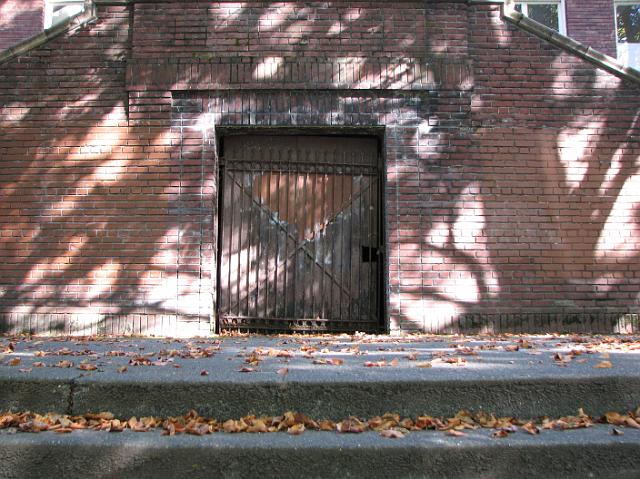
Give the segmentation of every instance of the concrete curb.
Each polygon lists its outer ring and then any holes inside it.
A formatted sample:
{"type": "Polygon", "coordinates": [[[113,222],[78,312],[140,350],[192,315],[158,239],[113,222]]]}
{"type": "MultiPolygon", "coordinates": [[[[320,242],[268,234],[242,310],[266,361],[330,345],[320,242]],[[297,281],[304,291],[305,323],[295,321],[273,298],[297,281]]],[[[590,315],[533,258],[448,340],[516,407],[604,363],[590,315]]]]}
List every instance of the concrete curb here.
{"type": "Polygon", "coordinates": [[[123,417],[146,415],[174,416],[183,414],[193,408],[203,415],[220,419],[240,417],[250,413],[261,415],[277,415],[289,410],[302,412],[313,417],[337,420],[353,415],[367,418],[391,412],[414,417],[424,414],[451,417],[461,409],[476,411],[483,410],[500,415],[526,418],[546,415],[555,417],[575,414],[580,406],[591,415],[600,416],[609,411],[625,411],[635,409],[640,395],[640,381],[629,381],[623,378],[600,378],[585,382],[578,380],[555,380],[412,382],[405,381],[305,383],[288,382],[220,383],[148,383],[144,384],[79,381],[72,393],[73,412],[78,414],[87,411],[109,411],[123,417]]]}
{"type": "Polygon", "coordinates": [[[582,479],[586,477],[613,478],[630,478],[640,476],[640,431],[625,429],[624,436],[611,436],[611,427],[599,426],[585,430],[543,431],[538,437],[519,432],[502,439],[492,438],[489,430],[470,431],[467,437],[452,437],[436,432],[415,432],[397,440],[384,439],[374,432],[353,435],[307,431],[301,437],[284,434],[216,434],[201,437],[185,436],[165,437],[156,432],[146,433],[123,432],[118,434],[86,431],[63,435],[53,433],[0,435],[0,478],[37,477],[87,477],[150,478],[187,476],[191,478],[210,477],[278,477],[282,478],[349,477],[385,478],[392,477],[421,477],[510,478],[520,476],[531,478],[560,477],[582,479]]]}
{"type": "Polygon", "coordinates": [[[47,412],[51,411],[81,414],[88,412],[109,411],[120,417],[156,415],[165,417],[181,415],[193,408],[202,415],[219,419],[238,418],[247,414],[277,415],[289,410],[302,412],[315,418],[339,420],[351,415],[367,418],[392,412],[414,417],[424,414],[449,417],[462,409],[491,412],[497,415],[523,418],[574,415],[581,406],[589,415],[599,417],[610,411],[626,411],[636,409],[640,395],[640,380],[636,378],[613,377],[574,378],[546,378],[491,380],[444,380],[402,381],[390,379],[375,381],[328,381],[324,382],[263,380],[231,382],[197,381],[156,382],[152,381],[103,381],[90,378],[50,380],[30,380],[0,379],[0,410],[47,412]]]}

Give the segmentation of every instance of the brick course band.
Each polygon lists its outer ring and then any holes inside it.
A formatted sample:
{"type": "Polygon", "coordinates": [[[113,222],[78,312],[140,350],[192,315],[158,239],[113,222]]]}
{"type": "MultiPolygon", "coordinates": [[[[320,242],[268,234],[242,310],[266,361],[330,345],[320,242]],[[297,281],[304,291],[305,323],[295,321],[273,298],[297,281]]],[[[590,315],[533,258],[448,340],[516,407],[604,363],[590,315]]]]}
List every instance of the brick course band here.
{"type": "Polygon", "coordinates": [[[164,90],[254,89],[294,88],[299,89],[366,89],[402,90],[471,89],[473,84],[471,63],[467,60],[410,60],[393,62],[367,58],[302,59],[270,58],[250,58],[240,63],[231,58],[222,57],[206,63],[173,63],[151,64],[137,63],[127,66],[127,90],[138,91],[150,88],[164,90]]]}

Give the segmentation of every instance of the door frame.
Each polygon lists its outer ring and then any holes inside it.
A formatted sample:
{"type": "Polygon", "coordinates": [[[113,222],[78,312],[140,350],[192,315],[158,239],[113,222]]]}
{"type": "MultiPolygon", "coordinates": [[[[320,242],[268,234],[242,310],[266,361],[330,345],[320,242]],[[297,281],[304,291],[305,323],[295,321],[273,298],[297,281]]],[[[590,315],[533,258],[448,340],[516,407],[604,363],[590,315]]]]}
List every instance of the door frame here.
{"type": "MultiPolygon", "coordinates": [[[[306,126],[302,127],[237,126],[221,126],[216,128],[215,135],[215,156],[217,160],[224,158],[224,138],[232,136],[258,135],[271,136],[313,136],[368,137],[377,139],[378,148],[378,191],[379,199],[378,226],[380,241],[380,257],[378,261],[378,277],[379,299],[377,307],[379,316],[378,333],[388,334],[390,326],[388,314],[389,308],[388,248],[386,207],[385,196],[387,185],[385,135],[385,127],[375,126],[349,127],[306,126]]],[[[224,172],[218,160],[215,165],[216,171],[216,194],[212,223],[215,236],[213,244],[214,248],[215,267],[213,271],[212,319],[211,330],[217,334],[221,332],[220,310],[221,278],[221,256],[222,228],[224,172]]]]}

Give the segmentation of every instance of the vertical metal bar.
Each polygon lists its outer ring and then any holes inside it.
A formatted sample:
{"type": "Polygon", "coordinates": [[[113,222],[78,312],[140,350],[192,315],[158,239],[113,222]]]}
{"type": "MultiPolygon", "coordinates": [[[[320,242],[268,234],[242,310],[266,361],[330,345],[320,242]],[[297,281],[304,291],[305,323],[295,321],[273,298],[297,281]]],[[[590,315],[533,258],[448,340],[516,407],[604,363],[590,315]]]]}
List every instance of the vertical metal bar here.
{"type": "MultiPolygon", "coordinates": [[[[330,252],[331,264],[331,276],[329,284],[330,286],[330,295],[329,302],[330,314],[333,320],[335,317],[334,310],[335,306],[334,295],[336,273],[335,270],[336,265],[335,248],[335,242],[338,220],[336,216],[333,221],[333,227],[332,225],[333,234],[329,235],[329,230],[328,232],[329,225],[327,225],[327,236],[330,242],[331,254],[330,252]]],[[[338,176],[334,167],[332,165],[331,170],[333,171],[331,185],[331,215],[338,215],[335,198],[336,194],[336,184],[338,176]]]]}
{"type": "MultiPolygon", "coordinates": [[[[313,249],[313,258],[311,262],[311,279],[309,288],[310,292],[310,304],[309,317],[313,318],[318,316],[315,310],[315,296],[320,291],[315,291],[316,287],[316,273],[318,258],[317,250],[318,238],[316,238],[317,231],[316,224],[316,204],[317,190],[316,186],[318,177],[317,171],[316,173],[311,174],[311,210],[310,227],[313,249]]],[[[322,269],[320,272],[320,280],[322,280],[322,269]]]]}
{"type": "Polygon", "coordinates": [[[339,283],[340,309],[339,317],[340,321],[344,321],[343,314],[343,294],[345,262],[344,253],[344,236],[345,210],[342,209],[344,196],[344,186],[345,176],[340,169],[340,201],[338,205],[340,212],[340,229],[337,241],[339,241],[340,255],[340,279],[339,283]]]}
{"type": "MultiPolygon", "coordinates": [[[[358,320],[360,321],[367,319],[363,313],[363,272],[364,264],[362,256],[362,245],[364,242],[363,231],[364,233],[364,224],[363,199],[365,183],[365,177],[362,173],[360,176],[360,189],[358,197],[359,204],[358,208],[359,222],[358,235],[356,249],[357,252],[356,261],[358,265],[358,289],[357,310],[358,320]]],[[[368,250],[369,256],[370,254],[370,250],[368,250]]]]}
{"type": "MultiPolygon", "coordinates": [[[[280,228],[276,224],[275,234],[276,232],[275,259],[274,284],[274,317],[279,317],[278,312],[278,301],[283,297],[278,294],[278,267],[280,260],[279,254],[280,250],[280,244],[279,240],[280,234],[280,228]]],[[[276,202],[278,214],[277,221],[281,223],[281,211],[280,207],[281,195],[281,178],[282,174],[278,171],[277,175],[276,196],[276,202]]],[[[284,266],[286,271],[286,262],[284,266]]],[[[286,249],[286,242],[285,247],[286,249]]]]}
{"type": "Polygon", "coordinates": [[[350,219],[348,226],[349,226],[349,239],[348,243],[349,269],[348,273],[349,283],[348,291],[349,295],[348,299],[349,303],[348,313],[349,315],[349,321],[353,320],[353,269],[353,246],[354,208],[353,199],[355,188],[355,182],[354,184],[355,177],[352,170],[350,175],[351,187],[351,195],[349,199],[350,219]]]}
{"type": "Polygon", "coordinates": [[[382,181],[376,172],[374,196],[373,204],[374,208],[372,213],[373,217],[376,250],[377,254],[376,262],[373,279],[374,283],[374,305],[373,303],[374,313],[378,321],[381,321],[381,313],[383,289],[383,279],[382,275],[383,269],[383,257],[380,249],[383,245],[383,240],[382,231],[383,226],[382,221],[382,203],[382,181]]]}
{"type": "Polygon", "coordinates": [[[242,316],[240,307],[241,303],[241,269],[242,263],[241,259],[242,241],[243,221],[244,199],[244,193],[243,172],[239,172],[240,182],[240,194],[238,203],[240,208],[239,215],[239,223],[237,256],[238,260],[236,290],[236,313],[238,317],[242,316]]]}
{"type": "MultiPolygon", "coordinates": [[[[373,247],[374,241],[372,241],[372,234],[374,226],[372,219],[373,197],[374,179],[370,177],[369,186],[367,207],[368,211],[368,230],[367,241],[369,248],[373,247]]],[[[373,316],[372,301],[374,293],[375,284],[373,276],[376,265],[373,264],[371,255],[373,251],[370,249],[370,260],[368,266],[369,270],[368,287],[368,318],[372,319],[373,316]]],[[[376,263],[378,258],[377,255],[377,242],[376,245],[376,263]]]]}
{"type": "MultiPolygon", "coordinates": [[[[294,249],[293,253],[294,257],[293,262],[293,277],[292,281],[293,285],[293,313],[292,317],[296,319],[297,302],[296,298],[297,286],[298,249],[299,236],[298,236],[293,235],[294,239],[294,249]]],[[[297,229],[299,228],[297,220],[298,220],[298,188],[299,178],[297,168],[293,174],[295,179],[294,188],[294,200],[293,204],[294,208],[294,213],[293,223],[296,227],[296,231],[298,235],[301,233],[297,229]]]]}
{"type": "Polygon", "coordinates": [[[260,285],[260,269],[262,250],[262,223],[264,214],[262,208],[263,201],[262,198],[262,188],[263,178],[259,168],[254,170],[253,179],[251,184],[253,201],[258,203],[258,207],[256,208],[257,214],[255,215],[257,222],[257,229],[255,241],[256,243],[255,276],[255,284],[254,307],[251,316],[255,317],[259,317],[260,285]],[[257,197],[255,191],[257,185],[257,197]]]}
{"type": "MultiPolygon", "coordinates": [[[[308,180],[308,172],[305,167],[302,171],[303,174],[302,179],[302,209],[301,207],[302,215],[302,221],[303,227],[301,244],[306,243],[306,229],[308,218],[307,198],[308,180]]],[[[304,266],[307,261],[306,255],[302,254],[302,266],[300,269],[300,277],[298,280],[301,286],[301,318],[306,318],[306,292],[309,280],[307,268],[304,266]]],[[[313,267],[313,262],[311,266],[313,267]]]]}
{"type": "MultiPolygon", "coordinates": [[[[288,297],[287,293],[288,267],[289,262],[288,255],[289,231],[289,225],[287,220],[286,230],[284,238],[284,246],[283,285],[283,292],[282,297],[284,302],[283,307],[283,314],[286,318],[288,310],[288,297]]],[[[289,209],[290,187],[290,172],[286,172],[285,175],[286,194],[283,207],[286,213],[283,216],[289,220],[289,209]]]]}
{"type": "MultiPolygon", "coordinates": [[[[251,258],[251,252],[253,239],[252,236],[253,217],[252,212],[253,207],[252,203],[252,199],[247,192],[247,186],[251,188],[254,175],[252,171],[247,171],[243,177],[243,188],[245,188],[243,199],[247,204],[246,214],[247,220],[247,242],[246,240],[247,248],[247,257],[245,274],[247,278],[245,282],[246,286],[245,292],[246,298],[246,309],[245,316],[251,316],[250,311],[251,284],[250,283],[252,265],[251,258]],[[245,184],[245,178],[248,178],[248,185],[245,184]]],[[[249,191],[252,193],[251,189],[249,191]]]]}
{"type": "MultiPolygon", "coordinates": [[[[267,235],[265,251],[266,251],[264,272],[265,276],[264,299],[263,317],[268,317],[269,286],[270,279],[269,274],[270,238],[271,240],[271,229],[269,225],[270,219],[268,215],[266,215],[266,233],[267,235]]],[[[269,209],[271,208],[271,172],[266,172],[262,169],[264,176],[262,177],[267,179],[266,204],[269,209]]]]}
{"type": "Polygon", "coordinates": [[[321,186],[322,192],[320,197],[321,201],[320,216],[320,227],[318,233],[318,243],[320,251],[319,257],[321,258],[321,269],[319,298],[321,302],[320,311],[319,315],[322,319],[326,319],[326,314],[325,307],[326,301],[324,291],[324,284],[326,280],[326,254],[324,241],[326,237],[325,232],[326,226],[327,208],[326,208],[328,199],[327,190],[328,175],[325,172],[322,177],[318,176],[321,180],[321,186]]]}
{"type": "Polygon", "coordinates": [[[235,182],[233,178],[233,172],[229,171],[228,174],[231,180],[229,181],[230,187],[230,206],[231,210],[229,216],[229,236],[227,257],[228,259],[228,271],[227,294],[227,314],[231,314],[232,298],[231,266],[232,264],[232,248],[234,236],[233,220],[235,213],[235,206],[236,202],[234,199],[235,182]]]}

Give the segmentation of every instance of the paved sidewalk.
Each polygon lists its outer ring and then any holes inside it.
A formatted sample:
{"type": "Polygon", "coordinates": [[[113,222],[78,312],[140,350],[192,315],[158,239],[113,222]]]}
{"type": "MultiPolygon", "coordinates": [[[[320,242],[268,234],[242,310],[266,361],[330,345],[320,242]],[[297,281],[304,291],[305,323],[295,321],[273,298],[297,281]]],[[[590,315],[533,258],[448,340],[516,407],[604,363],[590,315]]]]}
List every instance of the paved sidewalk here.
{"type": "Polygon", "coordinates": [[[109,411],[119,416],[142,415],[178,416],[190,409],[217,419],[243,416],[249,413],[275,415],[292,409],[319,418],[340,419],[350,415],[370,417],[388,412],[411,416],[421,415],[450,416],[463,409],[520,417],[559,416],[574,414],[580,406],[593,417],[612,410],[623,412],[640,406],[640,339],[633,336],[555,336],[445,337],[419,336],[403,338],[346,335],[321,337],[287,336],[239,336],[187,340],[153,339],[89,339],[1,338],[0,348],[0,410],[56,411],[77,414],[93,411],[109,411]]]}
{"type": "MultiPolygon", "coordinates": [[[[192,408],[202,416],[222,421],[252,414],[274,416],[295,410],[316,419],[342,420],[353,415],[367,420],[388,412],[414,418],[423,415],[450,418],[462,409],[537,421],[539,428],[531,432],[522,421],[512,420],[518,427],[451,430],[404,429],[404,437],[391,439],[372,429],[356,434],[307,430],[300,436],[284,432],[229,434],[218,428],[211,434],[166,436],[167,428],[153,428],[143,434],[127,428],[118,434],[86,429],[64,435],[49,431],[38,434],[17,433],[18,427],[0,429],[0,478],[45,477],[105,477],[130,478],[187,476],[192,477],[335,477],[540,478],[640,478],[640,429],[593,422],[605,413],[635,411],[640,399],[640,340],[636,337],[577,336],[517,337],[417,337],[400,338],[359,336],[299,337],[236,336],[185,341],[157,339],[86,339],[0,338],[0,410],[53,412],[75,415],[107,411],[124,420],[134,416],[181,416],[192,408]],[[555,420],[551,431],[543,426],[542,416],[558,417],[576,415],[580,407],[593,418],[584,429],[563,430],[576,417],[555,420]]],[[[35,421],[26,425],[27,431],[37,426],[35,421]]]]}

